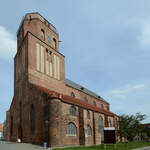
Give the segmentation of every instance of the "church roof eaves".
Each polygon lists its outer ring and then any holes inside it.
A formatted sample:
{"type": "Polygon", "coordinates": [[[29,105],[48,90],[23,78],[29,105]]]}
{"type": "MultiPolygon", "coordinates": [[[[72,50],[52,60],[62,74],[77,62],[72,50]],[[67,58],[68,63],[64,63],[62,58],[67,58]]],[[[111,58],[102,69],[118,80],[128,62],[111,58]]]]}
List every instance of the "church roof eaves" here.
{"type": "Polygon", "coordinates": [[[96,106],[89,104],[86,102],[80,100],[76,98],[71,97],[67,95],[64,95],[54,91],[52,91],[48,89],[37,85],[32,85],[36,87],[45,93],[47,93],[47,94],[51,96],[49,97],[55,97],[59,99],[65,103],[67,103],[71,104],[76,105],[85,109],[87,109],[100,113],[105,114],[111,116],[115,116],[119,117],[119,116],[107,110],[105,110],[96,106]]]}

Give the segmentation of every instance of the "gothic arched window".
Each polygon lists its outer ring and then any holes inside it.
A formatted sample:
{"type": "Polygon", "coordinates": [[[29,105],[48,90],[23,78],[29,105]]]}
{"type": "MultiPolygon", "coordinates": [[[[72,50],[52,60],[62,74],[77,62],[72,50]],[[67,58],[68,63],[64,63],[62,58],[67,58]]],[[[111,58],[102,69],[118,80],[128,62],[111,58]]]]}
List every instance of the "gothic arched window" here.
{"type": "Polygon", "coordinates": [[[103,142],[104,138],[104,134],[103,123],[103,118],[100,116],[99,115],[98,122],[98,129],[101,134],[101,139],[103,142]]]}
{"type": "Polygon", "coordinates": [[[75,106],[71,106],[70,109],[70,115],[75,116],[76,116],[76,110],[75,106]]]}
{"type": "Polygon", "coordinates": [[[71,93],[71,97],[75,98],[75,95],[72,91],[71,93]]]}
{"type": "Polygon", "coordinates": [[[92,130],[90,126],[89,124],[87,128],[88,136],[91,136],[92,134],[92,130]]]}
{"type": "Polygon", "coordinates": [[[100,133],[103,128],[103,120],[101,116],[99,116],[98,121],[98,127],[100,133]]]}
{"type": "Polygon", "coordinates": [[[31,104],[30,107],[30,130],[33,132],[35,129],[35,109],[33,104],[31,104]]]}
{"type": "Polygon", "coordinates": [[[70,122],[66,127],[66,134],[71,136],[75,136],[76,134],[76,127],[74,123],[70,122]]]}
{"type": "Polygon", "coordinates": [[[87,112],[87,118],[90,119],[90,113],[88,109],[87,112]]]}

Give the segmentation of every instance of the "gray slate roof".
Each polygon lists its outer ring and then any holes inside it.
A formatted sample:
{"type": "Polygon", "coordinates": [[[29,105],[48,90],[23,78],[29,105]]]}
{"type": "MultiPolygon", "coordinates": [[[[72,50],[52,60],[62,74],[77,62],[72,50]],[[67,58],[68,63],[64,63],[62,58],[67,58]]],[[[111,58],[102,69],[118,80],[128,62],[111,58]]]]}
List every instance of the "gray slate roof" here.
{"type": "Polygon", "coordinates": [[[83,92],[98,99],[104,101],[104,102],[110,104],[106,101],[100,96],[95,93],[80,85],[68,79],[66,79],[66,85],[67,85],[78,90],[83,92]]]}

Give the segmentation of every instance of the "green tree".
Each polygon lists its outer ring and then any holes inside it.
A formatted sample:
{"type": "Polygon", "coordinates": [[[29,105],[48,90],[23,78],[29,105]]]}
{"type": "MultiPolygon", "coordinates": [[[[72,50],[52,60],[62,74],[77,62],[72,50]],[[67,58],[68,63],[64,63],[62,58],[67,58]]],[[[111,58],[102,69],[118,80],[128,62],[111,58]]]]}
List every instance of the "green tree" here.
{"type": "Polygon", "coordinates": [[[3,139],[5,139],[7,135],[6,128],[6,119],[3,124],[3,139]]]}
{"type": "Polygon", "coordinates": [[[136,115],[121,115],[120,117],[119,128],[120,126],[119,133],[121,137],[125,137],[128,139],[126,140],[132,141],[135,136],[139,134],[140,130],[139,128],[141,124],[141,123],[146,117],[147,116],[139,113],[134,114],[136,115]]]}

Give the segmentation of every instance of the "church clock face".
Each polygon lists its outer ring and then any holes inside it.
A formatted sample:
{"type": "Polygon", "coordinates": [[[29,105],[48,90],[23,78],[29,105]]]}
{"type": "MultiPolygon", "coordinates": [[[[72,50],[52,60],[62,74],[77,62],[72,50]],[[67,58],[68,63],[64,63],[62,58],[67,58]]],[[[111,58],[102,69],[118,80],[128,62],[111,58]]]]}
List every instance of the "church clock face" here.
{"type": "Polygon", "coordinates": [[[47,35],[47,39],[49,43],[51,42],[51,38],[50,35],[47,35]]]}

